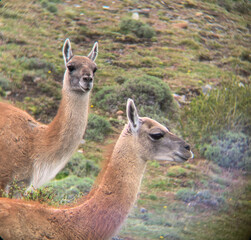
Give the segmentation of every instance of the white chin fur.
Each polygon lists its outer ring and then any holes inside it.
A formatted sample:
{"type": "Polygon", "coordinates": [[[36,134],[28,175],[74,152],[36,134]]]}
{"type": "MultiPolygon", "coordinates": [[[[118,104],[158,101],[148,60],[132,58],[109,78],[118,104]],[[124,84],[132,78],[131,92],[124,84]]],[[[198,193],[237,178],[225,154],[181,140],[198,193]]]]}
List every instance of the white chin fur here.
{"type": "Polygon", "coordinates": [[[173,163],[174,159],[172,157],[162,156],[158,156],[154,158],[156,159],[154,160],[161,161],[172,161],[173,163]]]}
{"type": "Polygon", "coordinates": [[[190,151],[191,155],[191,157],[189,158],[193,159],[194,157],[194,155],[192,151],[190,151]]]}

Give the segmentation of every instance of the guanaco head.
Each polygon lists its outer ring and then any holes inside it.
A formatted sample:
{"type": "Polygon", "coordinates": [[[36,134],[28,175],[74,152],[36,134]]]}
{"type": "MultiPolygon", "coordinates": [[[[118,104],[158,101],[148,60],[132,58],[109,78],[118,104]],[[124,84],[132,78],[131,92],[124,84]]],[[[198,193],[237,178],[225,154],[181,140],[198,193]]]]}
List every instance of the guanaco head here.
{"type": "Polygon", "coordinates": [[[98,54],[98,44],[99,43],[95,42],[91,51],[88,55],[87,57],[83,56],[77,56],[73,55],[71,47],[70,40],[66,38],[63,48],[63,55],[66,69],[64,78],[63,87],[65,89],[76,92],[81,93],[89,92],[92,88],[93,87],[94,73],[96,72],[97,68],[96,63],[95,65],[95,60],[98,54]]]}
{"type": "Polygon", "coordinates": [[[186,142],[169,131],[167,128],[156,121],[149,118],[143,117],[139,117],[138,112],[132,99],[128,99],[127,104],[127,113],[128,123],[127,130],[135,139],[134,143],[142,159],[147,160],[162,160],[179,162],[183,162],[193,157],[193,153],[191,152],[190,145],[186,143],[186,142]]]}

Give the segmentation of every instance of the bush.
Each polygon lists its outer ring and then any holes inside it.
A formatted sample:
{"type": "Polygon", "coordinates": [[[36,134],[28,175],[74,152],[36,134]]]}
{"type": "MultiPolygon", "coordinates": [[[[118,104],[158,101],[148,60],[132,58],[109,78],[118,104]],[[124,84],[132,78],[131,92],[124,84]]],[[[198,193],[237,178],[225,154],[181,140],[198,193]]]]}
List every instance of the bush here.
{"type": "Polygon", "coordinates": [[[201,147],[201,151],[204,156],[208,159],[213,161],[222,167],[229,168],[246,169],[250,169],[251,165],[251,151],[249,147],[249,137],[244,134],[240,132],[238,133],[229,131],[219,135],[215,135],[210,138],[210,144],[205,144],[201,147]]]}
{"type": "Polygon", "coordinates": [[[20,60],[21,64],[24,68],[32,70],[37,69],[45,69],[46,71],[51,70],[52,72],[55,68],[53,64],[43,59],[37,58],[32,58],[22,57],[20,60]]]}
{"type": "Polygon", "coordinates": [[[52,181],[45,186],[47,188],[53,189],[54,196],[53,200],[56,201],[60,202],[62,204],[71,202],[77,198],[77,197],[83,193],[85,193],[85,194],[89,192],[92,186],[94,181],[91,179],[87,177],[83,178],[78,177],[74,175],[72,175],[60,180],[56,180],[52,181]]]}
{"type": "Polygon", "coordinates": [[[172,106],[173,102],[173,97],[170,89],[167,84],[163,82],[160,78],[155,77],[146,75],[146,76],[136,78],[136,79],[126,81],[122,86],[120,93],[120,97],[121,101],[126,102],[127,98],[130,97],[134,99],[137,106],[153,106],[162,111],[166,113],[169,111],[172,106]]]}
{"type": "Polygon", "coordinates": [[[209,137],[213,135],[217,135],[217,133],[225,131],[245,132],[249,135],[251,132],[251,124],[250,126],[251,118],[251,85],[247,83],[244,87],[235,81],[228,81],[230,82],[225,82],[217,89],[212,89],[208,95],[201,95],[193,99],[188,107],[185,108],[181,116],[181,119],[187,119],[181,123],[183,134],[187,136],[196,143],[198,148],[200,147],[201,143],[208,143],[209,137]]]}
{"type": "Polygon", "coordinates": [[[7,79],[1,72],[0,74],[0,96],[4,96],[6,95],[5,91],[10,90],[10,83],[9,79],[7,79]]]}
{"type": "Polygon", "coordinates": [[[51,3],[47,6],[47,10],[53,13],[56,13],[58,10],[55,4],[51,3]]]}
{"type": "Polygon", "coordinates": [[[44,1],[41,1],[41,5],[42,7],[47,9],[49,11],[53,13],[56,13],[58,10],[55,4],[56,3],[61,2],[58,0],[48,0],[50,1],[46,0],[42,0],[44,1]]]}
{"type": "Polygon", "coordinates": [[[111,125],[105,118],[95,114],[90,114],[88,118],[88,122],[87,129],[85,135],[85,139],[87,139],[93,141],[103,141],[105,136],[111,131],[111,125]]]}
{"type": "Polygon", "coordinates": [[[172,177],[186,177],[188,175],[188,171],[185,169],[179,166],[173,166],[169,168],[168,171],[167,176],[172,177]]]}
{"type": "Polygon", "coordinates": [[[102,89],[96,93],[94,98],[96,103],[98,107],[106,111],[113,113],[115,113],[117,110],[124,109],[128,98],[132,98],[135,102],[141,116],[147,116],[153,118],[158,121],[167,123],[166,115],[173,119],[176,108],[171,91],[167,84],[165,83],[159,78],[151,76],[146,75],[138,78],[128,80],[118,87],[113,87],[107,86],[102,89]]]}
{"type": "Polygon", "coordinates": [[[94,101],[99,108],[104,110],[107,111],[114,113],[118,110],[118,103],[117,105],[118,97],[118,92],[120,91],[113,86],[105,86],[95,94],[94,99],[94,101]]]}
{"type": "Polygon", "coordinates": [[[212,0],[204,0],[204,1],[212,3],[211,2],[217,3],[220,6],[224,8],[228,11],[230,12],[235,11],[239,12],[243,14],[249,14],[251,10],[251,5],[249,1],[247,0],[212,0]]]}
{"type": "Polygon", "coordinates": [[[189,202],[194,200],[196,196],[196,192],[190,189],[186,188],[178,190],[175,196],[178,200],[181,200],[185,202],[189,202]]]}
{"type": "Polygon", "coordinates": [[[10,88],[10,83],[9,79],[5,77],[1,72],[0,75],[0,87],[4,90],[9,90],[10,88]]]}
{"type": "Polygon", "coordinates": [[[58,180],[66,177],[70,175],[75,175],[78,177],[97,176],[99,171],[99,168],[91,161],[85,158],[84,157],[82,153],[75,153],[71,158],[70,160],[61,172],[57,174],[56,179],[58,180]]]}
{"type": "Polygon", "coordinates": [[[196,197],[196,203],[200,204],[204,204],[204,205],[212,207],[216,207],[225,202],[225,200],[223,196],[216,196],[213,194],[208,190],[202,190],[198,192],[195,197],[196,197]]]}
{"type": "Polygon", "coordinates": [[[132,33],[136,35],[137,37],[142,38],[148,38],[148,39],[152,38],[156,34],[154,29],[147,24],[144,23],[138,20],[130,19],[123,19],[120,24],[120,31],[125,34],[132,33]]]}

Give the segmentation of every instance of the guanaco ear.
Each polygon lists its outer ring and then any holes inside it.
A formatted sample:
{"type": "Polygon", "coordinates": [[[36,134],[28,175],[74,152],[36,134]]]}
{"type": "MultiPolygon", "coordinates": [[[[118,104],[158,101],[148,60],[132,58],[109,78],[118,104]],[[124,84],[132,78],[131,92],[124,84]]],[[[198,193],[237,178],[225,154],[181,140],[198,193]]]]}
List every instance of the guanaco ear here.
{"type": "Polygon", "coordinates": [[[138,131],[140,122],[139,121],[139,116],[135,105],[133,100],[129,98],[127,101],[127,109],[126,107],[127,116],[129,124],[130,127],[133,133],[136,133],[138,131]]]}
{"type": "Polygon", "coordinates": [[[72,50],[71,47],[70,40],[67,38],[64,43],[63,50],[62,49],[63,53],[64,60],[65,66],[66,66],[69,61],[73,56],[72,50]]]}
{"type": "Polygon", "coordinates": [[[91,51],[88,55],[88,58],[94,62],[95,62],[96,59],[98,55],[98,42],[95,42],[91,51]]]}

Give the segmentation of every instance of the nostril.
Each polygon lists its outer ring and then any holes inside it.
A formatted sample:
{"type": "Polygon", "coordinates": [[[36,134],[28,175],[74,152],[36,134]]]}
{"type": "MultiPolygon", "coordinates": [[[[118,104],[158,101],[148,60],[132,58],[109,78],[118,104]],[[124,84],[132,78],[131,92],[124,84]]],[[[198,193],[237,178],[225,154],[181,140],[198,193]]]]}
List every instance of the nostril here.
{"type": "Polygon", "coordinates": [[[190,145],[189,144],[185,144],[184,148],[189,151],[191,150],[190,145]]]}
{"type": "Polygon", "coordinates": [[[91,77],[84,77],[83,80],[87,82],[92,82],[93,80],[93,78],[91,77]]]}

